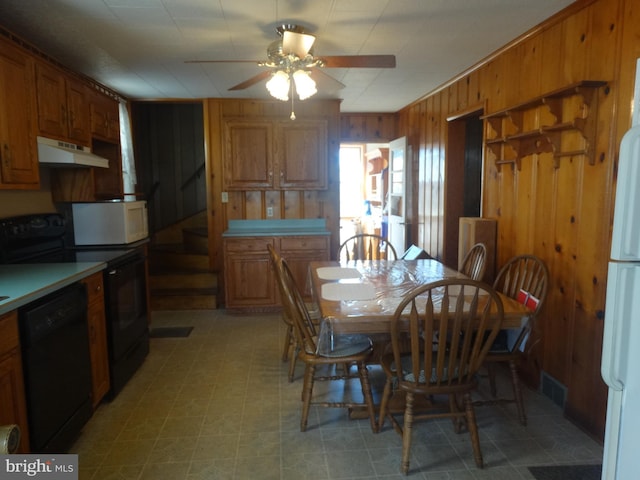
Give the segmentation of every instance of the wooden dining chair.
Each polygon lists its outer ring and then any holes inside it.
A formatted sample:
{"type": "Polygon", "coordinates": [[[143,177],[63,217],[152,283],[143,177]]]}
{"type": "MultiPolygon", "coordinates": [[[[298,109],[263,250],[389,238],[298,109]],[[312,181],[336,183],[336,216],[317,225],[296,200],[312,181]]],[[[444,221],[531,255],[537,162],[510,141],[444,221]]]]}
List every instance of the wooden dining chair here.
{"type": "Polygon", "coordinates": [[[357,234],[347,239],[340,245],[338,257],[339,261],[364,260],[397,260],[397,253],[394,247],[383,236],[372,234],[357,234]]]}
{"type": "Polygon", "coordinates": [[[363,408],[367,411],[372,431],[377,433],[377,426],[371,389],[366,363],[371,356],[373,343],[370,338],[364,335],[343,335],[335,334],[326,328],[320,330],[317,335],[313,323],[299,289],[285,260],[281,259],[283,278],[283,305],[292,321],[294,334],[299,347],[298,357],[305,365],[304,380],[302,392],[303,405],[300,426],[300,431],[306,431],[309,413],[311,405],[338,408],[363,408]],[[319,381],[344,381],[359,378],[364,401],[313,401],[314,382],[319,381]],[[352,375],[349,366],[355,364],[358,372],[352,375]],[[326,376],[324,370],[318,372],[318,367],[328,368],[329,372],[326,376]],[[340,366],[348,366],[339,373],[340,366]]]}
{"type": "Polygon", "coordinates": [[[515,403],[520,423],[526,425],[527,421],[522,390],[517,370],[518,365],[524,355],[526,349],[530,350],[534,343],[527,344],[533,325],[543,306],[547,297],[549,278],[549,272],[545,263],[539,258],[533,255],[520,255],[512,258],[499,271],[493,285],[495,290],[524,304],[530,309],[531,313],[527,316],[521,329],[501,331],[485,360],[490,382],[490,389],[493,399],[482,401],[478,400],[473,403],[477,405],[504,403],[515,403]],[[495,377],[495,366],[501,363],[506,363],[509,367],[513,393],[513,398],[498,398],[495,377]]]}
{"type": "Polygon", "coordinates": [[[379,418],[379,430],[383,427],[385,418],[389,418],[395,430],[402,435],[402,452],[401,471],[406,475],[409,469],[413,425],[416,420],[449,417],[453,419],[455,430],[459,433],[465,423],[470,434],[475,462],[480,467],[484,466],[471,394],[477,385],[476,375],[500,328],[503,320],[503,308],[501,300],[491,286],[474,280],[461,278],[437,281],[416,288],[406,295],[396,309],[391,324],[391,351],[383,356],[381,362],[386,378],[379,418]],[[402,426],[389,406],[392,395],[405,395],[404,420],[402,426]],[[425,397],[428,407],[424,412],[413,407],[421,397],[425,397]]]}
{"type": "MultiPolygon", "coordinates": [[[[284,345],[282,355],[282,362],[289,361],[288,378],[288,382],[293,382],[297,356],[298,350],[298,345],[293,330],[293,322],[289,315],[289,310],[283,307],[282,314],[282,319],[285,325],[285,332],[284,345]]],[[[267,247],[269,253],[272,266],[281,298],[285,297],[285,290],[284,279],[282,271],[282,257],[270,243],[267,247]]]]}
{"type": "Polygon", "coordinates": [[[461,264],[459,271],[472,279],[481,281],[483,279],[486,268],[486,261],[487,253],[486,246],[482,243],[477,243],[472,246],[465,256],[461,264]]]}

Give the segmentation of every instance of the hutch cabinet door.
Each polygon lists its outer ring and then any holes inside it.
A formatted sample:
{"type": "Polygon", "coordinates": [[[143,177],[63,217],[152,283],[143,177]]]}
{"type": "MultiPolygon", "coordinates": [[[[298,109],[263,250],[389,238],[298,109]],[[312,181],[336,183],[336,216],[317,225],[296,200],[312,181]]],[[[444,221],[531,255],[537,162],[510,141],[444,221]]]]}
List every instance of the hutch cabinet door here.
{"type": "Polygon", "coordinates": [[[273,127],[271,122],[265,121],[227,120],[224,124],[224,151],[223,156],[224,166],[223,181],[226,189],[246,190],[272,188],[274,187],[273,144],[273,127]]]}
{"type": "Polygon", "coordinates": [[[310,189],[321,190],[327,188],[327,167],[328,163],[327,144],[327,123],[323,120],[298,120],[278,123],[277,142],[277,158],[279,166],[279,175],[278,184],[281,189],[310,189]]]}

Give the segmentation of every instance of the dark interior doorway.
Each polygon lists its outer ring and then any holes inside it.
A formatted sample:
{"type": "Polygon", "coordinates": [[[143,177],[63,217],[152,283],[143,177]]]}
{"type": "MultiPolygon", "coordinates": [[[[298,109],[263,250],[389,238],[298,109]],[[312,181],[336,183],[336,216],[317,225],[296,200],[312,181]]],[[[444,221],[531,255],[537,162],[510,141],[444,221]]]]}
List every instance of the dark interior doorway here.
{"type": "Polygon", "coordinates": [[[453,118],[449,119],[448,128],[447,156],[445,166],[445,218],[443,254],[443,262],[453,268],[457,268],[458,264],[459,217],[479,217],[481,213],[483,140],[483,129],[482,110],[478,109],[453,118]]]}

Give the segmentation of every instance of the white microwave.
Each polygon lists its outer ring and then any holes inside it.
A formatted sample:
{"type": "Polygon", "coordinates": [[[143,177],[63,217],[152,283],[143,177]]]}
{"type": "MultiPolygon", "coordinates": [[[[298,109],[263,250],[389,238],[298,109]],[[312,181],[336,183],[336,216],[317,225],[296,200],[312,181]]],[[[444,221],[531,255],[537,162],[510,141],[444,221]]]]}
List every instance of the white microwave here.
{"type": "Polygon", "coordinates": [[[85,245],[119,245],[131,243],[148,238],[148,222],[146,201],[117,201],[113,202],[79,203],[72,204],[73,225],[75,244],[80,246],[85,245]]]}

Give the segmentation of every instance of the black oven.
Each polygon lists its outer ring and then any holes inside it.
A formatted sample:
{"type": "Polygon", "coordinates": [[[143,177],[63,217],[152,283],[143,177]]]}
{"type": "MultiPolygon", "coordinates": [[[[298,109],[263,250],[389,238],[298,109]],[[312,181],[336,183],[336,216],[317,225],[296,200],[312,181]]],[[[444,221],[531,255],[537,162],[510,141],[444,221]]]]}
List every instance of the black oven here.
{"type": "Polygon", "coordinates": [[[113,398],[123,387],[143,362],[149,351],[148,317],[147,306],[145,264],[144,248],[140,247],[108,263],[108,268],[104,271],[105,301],[109,347],[111,390],[108,397],[113,398]]]}
{"type": "Polygon", "coordinates": [[[125,245],[76,248],[67,244],[69,236],[65,217],[58,214],[43,214],[16,217],[0,220],[0,263],[55,263],[78,262],[106,262],[107,267],[103,270],[106,320],[111,388],[106,399],[112,399],[118,394],[144,361],[149,351],[147,296],[145,264],[146,258],[144,245],[130,246],[125,245]]]}

